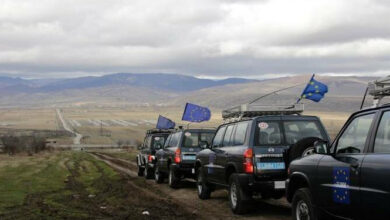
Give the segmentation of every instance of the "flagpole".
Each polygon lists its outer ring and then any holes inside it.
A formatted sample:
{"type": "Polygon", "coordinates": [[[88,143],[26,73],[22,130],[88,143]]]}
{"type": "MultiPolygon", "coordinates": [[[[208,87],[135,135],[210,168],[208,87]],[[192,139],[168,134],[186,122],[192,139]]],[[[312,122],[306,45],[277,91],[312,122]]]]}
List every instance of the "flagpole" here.
{"type": "Polygon", "coordinates": [[[302,85],[304,85],[304,83],[300,83],[302,84],[299,84],[285,88],[278,90],[272,92],[264,95],[255,99],[248,103],[251,104],[252,104],[257,101],[263,98],[276,93],[282,91],[296,87],[302,85]]]}
{"type": "Polygon", "coordinates": [[[309,81],[309,82],[306,86],[301,94],[301,95],[298,99],[296,103],[297,104],[302,100],[302,96],[304,91],[307,89],[310,84],[310,83],[313,79],[315,75],[316,74],[313,74],[309,81]]]}

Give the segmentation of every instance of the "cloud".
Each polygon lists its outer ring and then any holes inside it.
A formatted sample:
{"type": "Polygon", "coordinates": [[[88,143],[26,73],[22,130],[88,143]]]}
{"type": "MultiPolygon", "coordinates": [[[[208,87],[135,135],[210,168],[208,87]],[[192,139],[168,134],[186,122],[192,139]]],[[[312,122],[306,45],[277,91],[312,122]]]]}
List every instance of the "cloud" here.
{"type": "Polygon", "coordinates": [[[383,0],[357,0],[352,2],[347,0],[319,0],[315,1],[299,0],[292,1],[284,0],[245,1],[227,0],[170,0],[152,1],[138,0],[128,1],[114,0],[110,1],[98,0],[70,1],[48,0],[33,1],[23,0],[3,0],[0,6],[0,73],[32,77],[64,77],[101,74],[115,72],[164,72],[181,73],[213,77],[236,76],[246,76],[251,77],[308,73],[355,74],[386,74],[390,69],[390,26],[387,22],[390,18],[390,2],[383,0]]]}

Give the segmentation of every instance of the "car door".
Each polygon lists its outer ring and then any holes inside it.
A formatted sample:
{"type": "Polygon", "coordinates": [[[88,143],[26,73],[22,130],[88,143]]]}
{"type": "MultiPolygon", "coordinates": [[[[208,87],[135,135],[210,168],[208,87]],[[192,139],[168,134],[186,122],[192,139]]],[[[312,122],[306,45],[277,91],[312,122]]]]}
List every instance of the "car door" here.
{"type": "Polygon", "coordinates": [[[217,178],[216,170],[221,169],[216,167],[216,155],[215,151],[221,147],[222,145],[223,138],[226,130],[226,126],[221,126],[216,133],[213,139],[211,146],[211,148],[207,156],[209,156],[207,158],[203,158],[205,166],[204,165],[206,177],[209,180],[207,181],[216,182],[217,178]]]}
{"type": "Polygon", "coordinates": [[[367,147],[370,140],[370,132],[372,129],[375,118],[375,111],[366,113],[354,116],[346,124],[339,135],[334,142],[332,147],[334,154],[325,156],[321,160],[317,169],[318,175],[318,184],[316,188],[318,191],[317,202],[320,208],[332,215],[356,219],[361,215],[359,208],[360,202],[360,181],[361,165],[367,151],[367,147]]]}
{"type": "Polygon", "coordinates": [[[147,136],[145,139],[144,145],[142,151],[141,150],[142,154],[142,162],[144,165],[147,164],[148,160],[148,156],[150,151],[151,137],[152,136],[147,136]]]}
{"type": "Polygon", "coordinates": [[[169,135],[164,145],[164,147],[156,152],[156,156],[159,169],[164,172],[166,169],[165,165],[167,161],[167,158],[165,156],[166,150],[169,146],[171,139],[173,135],[172,133],[171,135],[169,135]]]}
{"type": "Polygon", "coordinates": [[[214,150],[216,156],[215,163],[215,172],[216,182],[222,184],[226,184],[225,174],[225,170],[227,162],[227,159],[229,155],[229,150],[233,143],[232,142],[232,138],[234,133],[235,125],[236,124],[231,124],[227,126],[222,143],[222,145],[214,150]]]}
{"type": "Polygon", "coordinates": [[[362,164],[361,179],[361,197],[365,199],[361,199],[361,208],[364,212],[363,215],[365,219],[388,219],[390,215],[389,202],[390,204],[390,111],[385,111],[380,118],[381,118],[378,124],[376,132],[374,132],[370,148],[370,152],[368,152],[362,164]]]}

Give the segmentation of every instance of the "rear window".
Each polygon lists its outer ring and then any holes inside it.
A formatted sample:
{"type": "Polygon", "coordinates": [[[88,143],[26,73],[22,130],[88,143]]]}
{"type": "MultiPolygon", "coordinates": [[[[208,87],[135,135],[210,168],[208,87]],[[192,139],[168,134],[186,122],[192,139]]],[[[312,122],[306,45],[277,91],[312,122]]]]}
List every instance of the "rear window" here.
{"type": "Polygon", "coordinates": [[[206,141],[210,146],[213,137],[214,135],[214,133],[206,132],[194,132],[186,131],[184,134],[183,144],[182,147],[199,147],[201,141],[206,141]]]}
{"type": "Polygon", "coordinates": [[[311,137],[317,137],[325,140],[326,139],[321,131],[319,123],[316,121],[286,121],[282,122],[278,121],[257,121],[256,138],[255,143],[257,146],[266,145],[276,145],[284,143],[289,145],[294,144],[300,140],[304,138],[311,137]],[[285,132],[283,136],[283,131],[285,132]]]}
{"type": "Polygon", "coordinates": [[[282,136],[281,132],[280,123],[279,122],[261,121],[257,123],[257,132],[256,145],[274,145],[281,144],[282,142],[282,136]]]}
{"type": "Polygon", "coordinates": [[[165,143],[166,137],[167,136],[154,136],[152,139],[152,148],[154,149],[158,149],[163,147],[165,143]]]}
{"type": "Polygon", "coordinates": [[[320,127],[317,121],[287,121],[289,122],[284,122],[286,141],[287,144],[294,144],[300,140],[304,138],[311,137],[315,137],[320,138],[325,140],[325,139],[320,129],[320,127]]]}

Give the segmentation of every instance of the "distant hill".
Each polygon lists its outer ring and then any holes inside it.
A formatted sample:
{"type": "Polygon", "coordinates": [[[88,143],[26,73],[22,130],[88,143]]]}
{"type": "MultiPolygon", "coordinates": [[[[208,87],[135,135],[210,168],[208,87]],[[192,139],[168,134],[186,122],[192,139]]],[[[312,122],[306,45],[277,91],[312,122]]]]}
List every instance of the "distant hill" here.
{"type": "MultiPolygon", "coordinates": [[[[69,79],[49,79],[29,80],[17,78],[0,77],[0,107],[6,107],[15,106],[19,107],[44,106],[54,106],[94,105],[105,106],[148,105],[170,105],[181,106],[188,101],[216,108],[224,108],[245,103],[255,98],[273,91],[290,86],[299,85],[295,88],[280,92],[276,95],[272,95],[263,99],[258,103],[265,104],[283,104],[295,102],[311,75],[301,75],[293,77],[284,77],[260,81],[237,78],[232,78],[221,80],[200,79],[195,77],[175,74],[141,74],[119,73],[97,77],[84,77],[69,79]]],[[[367,82],[375,79],[370,77],[350,77],[316,76],[317,80],[326,83],[329,87],[329,92],[319,104],[306,100],[306,108],[310,110],[341,111],[354,111],[359,107],[367,82]]]]}
{"type": "Polygon", "coordinates": [[[121,73],[114,74],[97,77],[92,76],[67,79],[63,79],[51,80],[47,79],[33,80],[26,80],[18,78],[2,77],[0,79],[0,89],[2,90],[7,89],[15,93],[19,92],[17,86],[22,86],[20,92],[31,92],[35,93],[46,92],[55,92],[73,89],[85,89],[112,86],[126,86],[141,87],[168,91],[183,92],[193,91],[205,88],[230,84],[235,84],[253,82],[257,80],[251,80],[239,78],[230,78],[222,80],[218,80],[202,79],[190,76],[174,74],[143,74],[121,73]]]}

